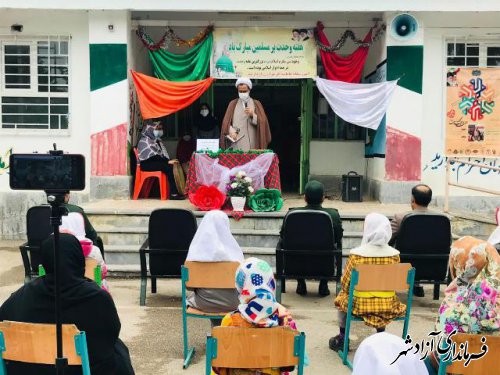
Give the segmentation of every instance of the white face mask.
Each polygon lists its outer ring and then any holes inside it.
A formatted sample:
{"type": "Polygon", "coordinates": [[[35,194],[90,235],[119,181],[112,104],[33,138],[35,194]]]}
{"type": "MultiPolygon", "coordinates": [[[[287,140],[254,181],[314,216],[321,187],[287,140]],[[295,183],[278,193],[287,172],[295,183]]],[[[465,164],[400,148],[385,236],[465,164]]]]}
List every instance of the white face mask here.
{"type": "Polygon", "coordinates": [[[153,133],[156,138],[159,138],[163,136],[163,130],[153,130],[153,133]]]}
{"type": "Polygon", "coordinates": [[[204,109],[200,111],[200,114],[204,117],[208,116],[209,112],[209,111],[208,109],[204,109]]]}
{"type": "Polygon", "coordinates": [[[239,98],[243,100],[244,101],[248,100],[249,98],[249,92],[244,92],[246,93],[239,92],[239,98]]]}
{"type": "Polygon", "coordinates": [[[183,140],[186,141],[190,141],[191,140],[191,136],[189,135],[185,135],[184,137],[183,135],[183,140]]]}

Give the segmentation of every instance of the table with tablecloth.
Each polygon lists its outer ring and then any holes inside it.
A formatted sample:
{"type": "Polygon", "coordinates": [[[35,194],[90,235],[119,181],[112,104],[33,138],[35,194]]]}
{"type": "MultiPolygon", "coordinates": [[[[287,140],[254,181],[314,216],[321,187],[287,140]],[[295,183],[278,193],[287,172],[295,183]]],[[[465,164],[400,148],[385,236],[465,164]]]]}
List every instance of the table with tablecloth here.
{"type": "MultiPolygon", "coordinates": [[[[230,169],[243,165],[257,158],[262,153],[221,153],[217,155],[219,164],[230,169]]],[[[197,181],[197,177],[200,167],[196,161],[199,158],[211,158],[210,154],[202,153],[194,153],[191,158],[186,184],[185,194],[194,193],[200,184],[197,181]]],[[[273,153],[273,158],[268,171],[264,178],[264,188],[281,190],[280,174],[279,169],[279,160],[277,155],[273,153]]]]}

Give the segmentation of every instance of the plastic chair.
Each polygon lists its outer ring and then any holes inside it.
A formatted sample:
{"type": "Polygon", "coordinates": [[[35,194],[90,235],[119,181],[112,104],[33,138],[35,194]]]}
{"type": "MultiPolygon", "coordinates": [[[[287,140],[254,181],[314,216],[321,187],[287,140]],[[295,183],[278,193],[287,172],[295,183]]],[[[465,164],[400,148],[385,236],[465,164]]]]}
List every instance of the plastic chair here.
{"type": "Polygon", "coordinates": [[[433,213],[410,213],[403,218],[396,240],[395,246],[400,252],[400,258],[402,262],[410,262],[416,270],[415,278],[415,282],[420,283],[427,283],[434,284],[434,300],[439,300],[439,290],[441,284],[447,284],[447,278],[448,263],[452,239],[451,230],[451,226],[449,218],[445,215],[433,213]]]}
{"type": "Polygon", "coordinates": [[[305,349],[305,336],[304,332],[293,331],[289,327],[259,328],[219,327],[215,327],[207,338],[206,375],[210,375],[212,367],[252,369],[275,368],[296,366],[298,375],[303,375],[305,349]]]}
{"type": "MultiPolygon", "coordinates": [[[[102,278],[101,267],[97,262],[95,259],[90,258],[86,258],[85,261],[85,277],[96,282],[98,286],[102,286],[102,278]]],[[[44,265],[39,265],[39,269],[38,276],[45,276],[46,272],[43,266],[44,265]]]]}
{"type": "Polygon", "coordinates": [[[34,277],[38,276],[38,265],[41,263],[40,258],[40,251],[42,242],[50,236],[53,231],[50,221],[51,209],[49,205],[41,205],[29,208],[26,215],[27,242],[20,246],[20,250],[23,262],[25,273],[25,283],[29,282],[34,277]]]}
{"type": "Polygon", "coordinates": [[[181,267],[185,262],[189,247],[197,229],[197,223],[192,211],[184,209],[156,209],[151,214],[149,221],[148,237],[139,250],[141,271],[140,305],[144,307],[146,300],[147,278],[151,278],[151,289],[152,293],[156,293],[157,289],[157,278],[181,278],[181,267]],[[148,273],[147,253],[149,256],[149,276],[148,273]]]}
{"type": "Polygon", "coordinates": [[[471,375],[475,375],[492,374],[498,372],[498,353],[500,353],[500,336],[490,336],[478,334],[469,334],[459,333],[451,337],[452,342],[451,349],[449,353],[449,359],[445,361],[447,354],[443,354],[439,360],[439,368],[438,375],[454,374],[471,375]],[[467,350],[468,354],[479,354],[486,350],[485,345],[487,348],[487,352],[483,357],[476,360],[472,360],[465,366],[466,359],[463,359],[464,350],[462,350],[462,359],[453,361],[451,359],[461,350],[459,345],[467,343],[467,350]]]}
{"type": "Polygon", "coordinates": [[[409,326],[410,313],[412,304],[415,270],[409,263],[397,263],[399,264],[377,265],[369,265],[367,264],[359,265],[352,271],[349,292],[348,307],[346,321],[344,344],[343,349],[338,352],[343,364],[347,366],[352,370],[353,368],[352,362],[348,360],[348,352],[350,328],[351,321],[363,321],[362,317],[357,317],[352,315],[354,297],[354,291],[363,291],[367,292],[384,291],[404,291],[408,293],[407,298],[407,307],[405,316],[393,319],[396,321],[404,321],[402,339],[406,338],[409,326]]]}
{"type": "MultiPolygon", "coordinates": [[[[5,361],[14,361],[35,364],[54,365],[56,356],[56,326],[53,324],[40,324],[4,321],[0,323],[0,375],[8,375],[7,368],[5,361]]],[[[71,324],[65,324],[62,329],[63,337],[63,354],[68,360],[69,366],[81,366],[83,375],[90,375],[90,369],[88,352],[85,332],[79,331],[75,325],[71,324]]]]}
{"type": "Polygon", "coordinates": [[[285,291],[285,280],[298,278],[340,281],[342,270],[342,251],[336,249],[335,238],[332,220],[328,213],[317,210],[298,210],[288,212],[284,219],[282,231],[282,239],[278,244],[276,251],[277,297],[278,302],[281,302],[281,293],[285,291]]]}
{"type": "Polygon", "coordinates": [[[153,182],[152,178],[157,178],[159,183],[161,200],[167,200],[169,196],[169,188],[168,179],[165,173],[158,171],[152,171],[150,172],[141,170],[137,148],[134,148],[134,153],[137,162],[136,165],[135,181],[134,186],[133,200],[137,200],[142,190],[144,190],[144,196],[148,198],[153,182]]]}
{"type": "Polygon", "coordinates": [[[195,349],[194,347],[189,348],[188,339],[187,318],[216,319],[221,319],[229,312],[219,313],[206,313],[187,306],[186,295],[186,288],[193,288],[231,289],[235,289],[235,273],[240,264],[237,262],[187,262],[181,267],[182,279],[182,309],[183,331],[183,337],[184,369],[188,367],[194,355],[195,349]]]}

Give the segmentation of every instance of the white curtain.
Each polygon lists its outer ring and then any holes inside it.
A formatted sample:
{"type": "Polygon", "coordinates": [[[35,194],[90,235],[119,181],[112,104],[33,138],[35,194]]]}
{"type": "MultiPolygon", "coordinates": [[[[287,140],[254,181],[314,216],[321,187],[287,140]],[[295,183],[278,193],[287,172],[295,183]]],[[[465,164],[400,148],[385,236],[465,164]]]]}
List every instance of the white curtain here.
{"type": "Polygon", "coordinates": [[[253,188],[257,190],[264,187],[264,179],[273,161],[274,153],[264,153],[247,163],[230,169],[219,164],[218,158],[214,159],[205,154],[196,154],[197,174],[197,183],[208,186],[213,185],[217,186],[220,191],[226,193],[225,186],[229,181],[230,175],[232,175],[239,171],[244,171],[246,175],[252,178],[253,182],[253,188]]]}
{"type": "Polygon", "coordinates": [[[397,85],[397,81],[391,81],[379,83],[363,84],[348,83],[317,78],[316,83],[319,90],[326,99],[334,112],[345,121],[363,127],[375,130],[378,128],[387,110],[397,85]]]}

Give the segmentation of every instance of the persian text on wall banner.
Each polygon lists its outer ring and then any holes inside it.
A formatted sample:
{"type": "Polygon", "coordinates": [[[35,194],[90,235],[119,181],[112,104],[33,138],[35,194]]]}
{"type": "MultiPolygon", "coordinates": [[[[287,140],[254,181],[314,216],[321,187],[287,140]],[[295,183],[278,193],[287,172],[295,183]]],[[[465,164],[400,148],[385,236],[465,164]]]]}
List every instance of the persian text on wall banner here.
{"type": "Polygon", "coordinates": [[[273,79],[312,78],[317,76],[317,53],[312,30],[295,30],[284,28],[242,28],[238,29],[218,28],[213,33],[214,40],[210,66],[211,77],[232,79],[243,76],[253,78],[273,79]]]}
{"type": "Polygon", "coordinates": [[[500,68],[450,68],[446,75],[447,102],[445,122],[446,130],[446,147],[445,152],[447,156],[468,157],[476,156],[494,158],[500,157],[500,109],[498,101],[500,97],[500,68]]]}

